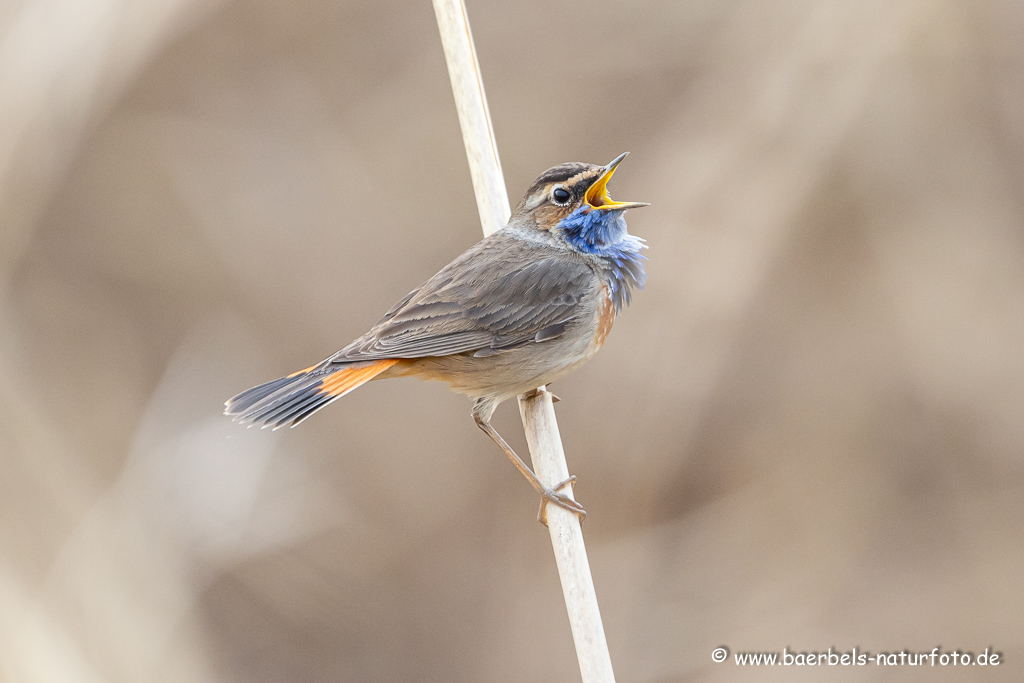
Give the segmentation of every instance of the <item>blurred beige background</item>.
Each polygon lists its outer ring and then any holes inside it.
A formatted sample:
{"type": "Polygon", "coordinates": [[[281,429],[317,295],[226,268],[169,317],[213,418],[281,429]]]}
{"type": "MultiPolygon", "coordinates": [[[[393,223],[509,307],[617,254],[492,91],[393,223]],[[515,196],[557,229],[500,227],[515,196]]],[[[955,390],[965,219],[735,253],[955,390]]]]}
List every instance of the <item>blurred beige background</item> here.
{"type": "MultiPolygon", "coordinates": [[[[249,432],[221,417],[222,400],[246,387],[313,364],[359,334],[400,297],[480,237],[471,185],[429,1],[7,0],[0,9],[0,677],[9,682],[577,681],[578,672],[555,570],[533,492],[469,418],[470,403],[439,385],[399,381],[369,385],[293,431],[249,432]]],[[[650,280],[594,362],[554,387],[564,442],[589,515],[585,531],[613,658],[620,681],[1021,680],[1024,651],[1024,5],[1014,0],[527,2],[468,2],[512,202],[536,175],[562,160],[602,163],[631,150],[612,187],[615,197],[654,203],[630,214],[631,230],[650,241],[650,280]],[[724,644],[734,650],[997,649],[1006,661],[998,669],[747,669],[711,662],[710,650],[724,644]]],[[[525,447],[517,414],[509,404],[495,421],[517,448],[525,447]]]]}

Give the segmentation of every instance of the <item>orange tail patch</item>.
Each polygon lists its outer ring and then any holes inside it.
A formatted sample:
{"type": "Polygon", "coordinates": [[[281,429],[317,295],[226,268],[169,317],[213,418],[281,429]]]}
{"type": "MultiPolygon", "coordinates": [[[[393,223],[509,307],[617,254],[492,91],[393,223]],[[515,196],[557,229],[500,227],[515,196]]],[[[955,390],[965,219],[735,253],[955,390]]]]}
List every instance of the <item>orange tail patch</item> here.
{"type": "Polygon", "coordinates": [[[286,425],[295,426],[320,409],[375,377],[400,361],[394,359],[386,359],[375,362],[336,366],[329,363],[320,364],[253,388],[234,397],[227,402],[225,412],[243,423],[276,429],[286,425]]]}
{"type": "Polygon", "coordinates": [[[388,359],[375,362],[369,366],[348,368],[336,372],[325,377],[317,393],[338,397],[342,396],[375,377],[397,363],[398,359],[388,359]]]}

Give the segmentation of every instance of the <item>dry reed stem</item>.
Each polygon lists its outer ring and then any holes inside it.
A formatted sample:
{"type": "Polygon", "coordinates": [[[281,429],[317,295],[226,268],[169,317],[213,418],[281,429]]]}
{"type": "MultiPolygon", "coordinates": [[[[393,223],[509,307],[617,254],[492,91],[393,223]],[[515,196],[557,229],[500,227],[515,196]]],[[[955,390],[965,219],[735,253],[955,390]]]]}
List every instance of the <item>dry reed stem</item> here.
{"type": "MultiPolygon", "coordinates": [[[[462,0],[433,0],[459,117],[484,234],[489,235],[505,225],[510,215],[509,203],[465,5],[462,0]]],[[[583,683],[614,683],[614,676],[579,520],[575,514],[561,507],[549,504],[547,513],[548,527],[568,613],[583,683]]],[[[568,478],[569,474],[554,412],[551,394],[542,390],[529,398],[520,398],[519,405],[535,473],[546,486],[552,487],[568,478]]]]}

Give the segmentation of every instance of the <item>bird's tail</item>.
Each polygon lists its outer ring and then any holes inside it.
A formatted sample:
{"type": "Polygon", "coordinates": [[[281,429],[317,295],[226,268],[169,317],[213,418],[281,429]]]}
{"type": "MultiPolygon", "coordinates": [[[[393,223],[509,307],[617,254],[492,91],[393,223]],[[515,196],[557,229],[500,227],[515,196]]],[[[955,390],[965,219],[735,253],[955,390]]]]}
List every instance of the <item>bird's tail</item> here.
{"type": "Polygon", "coordinates": [[[241,423],[276,429],[288,425],[294,427],[316,411],[372,379],[399,361],[392,359],[338,365],[323,363],[252,388],[226,401],[225,413],[241,423]]]}

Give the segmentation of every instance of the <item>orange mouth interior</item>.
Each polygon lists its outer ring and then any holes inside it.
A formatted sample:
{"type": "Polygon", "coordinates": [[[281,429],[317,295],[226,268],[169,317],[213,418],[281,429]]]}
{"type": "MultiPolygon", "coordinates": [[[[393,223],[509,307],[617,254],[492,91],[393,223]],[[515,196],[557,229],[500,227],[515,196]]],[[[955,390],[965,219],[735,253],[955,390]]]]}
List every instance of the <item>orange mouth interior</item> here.
{"type": "Polygon", "coordinates": [[[615,169],[611,169],[600,177],[597,181],[592,184],[585,194],[585,200],[592,208],[604,208],[618,204],[610,198],[607,192],[607,185],[613,174],[615,169]]]}

